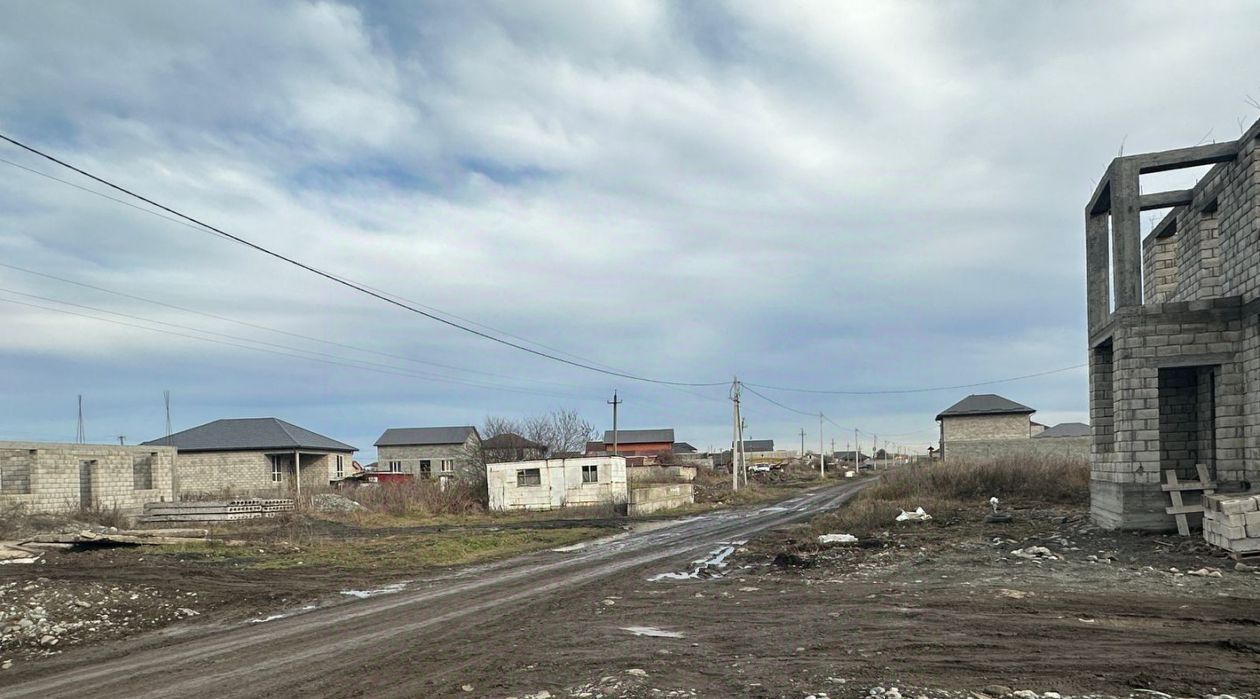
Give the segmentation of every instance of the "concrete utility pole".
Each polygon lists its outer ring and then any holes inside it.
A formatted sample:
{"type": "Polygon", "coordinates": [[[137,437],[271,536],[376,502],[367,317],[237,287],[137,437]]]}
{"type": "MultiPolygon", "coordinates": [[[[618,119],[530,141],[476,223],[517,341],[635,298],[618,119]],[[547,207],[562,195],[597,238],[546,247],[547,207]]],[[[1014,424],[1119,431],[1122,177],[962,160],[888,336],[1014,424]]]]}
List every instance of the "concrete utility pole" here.
{"type": "Polygon", "coordinates": [[[618,399],[617,391],[615,389],[614,398],[606,403],[612,405],[613,415],[613,427],[612,431],[613,437],[613,448],[612,455],[617,457],[618,445],[618,406],[623,402],[618,399]]]}
{"type": "Polygon", "coordinates": [[[860,444],[858,432],[858,428],[854,428],[854,449],[853,453],[854,457],[854,465],[856,471],[860,464],[860,444]]]}
{"type": "Polygon", "coordinates": [[[803,460],[805,456],[805,439],[806,433],[802,426],[799,434],[801,441],[800,455],[803,460]]]}
{"type": "Polygon", "coordinates": [[[120,446],[125,446],[125,439],[126,437],[122,435],[119,435],[118,438],[120,446]]]}
{"type": "Polygon", "coordinates": [[[78,397],[78,420],[76,436],[76,443],[82,444],[86,442],[83,415],[83,402],[81,393],[78,397]]]}
{"type": "Polygon", "coordinates": [[[165,389],[164,394],[165,419],[166,436],[170,436],[172,433],[172,428],[170,408],[170,391],[165,389]]]}
{"type": "Polygon", "coordinates": [[[820,477],[825,478],[825,454],[823,444],[824,440],[823,431],[823,421],[824,417],[821,412],[819,415],[819,424],[820,428],[819,433],[819,445],[820,477]]]}
{"type": "Polygon", "coordinates": [[[732,491],[739,489],[739,456],[742,445],[741,432],[741,421],[739,404],[740,400],[740,387],[737,377],[733,381],[731,392],[731,398],[733,405],[733,436],[731,457],[732,483],[732,491]]]}

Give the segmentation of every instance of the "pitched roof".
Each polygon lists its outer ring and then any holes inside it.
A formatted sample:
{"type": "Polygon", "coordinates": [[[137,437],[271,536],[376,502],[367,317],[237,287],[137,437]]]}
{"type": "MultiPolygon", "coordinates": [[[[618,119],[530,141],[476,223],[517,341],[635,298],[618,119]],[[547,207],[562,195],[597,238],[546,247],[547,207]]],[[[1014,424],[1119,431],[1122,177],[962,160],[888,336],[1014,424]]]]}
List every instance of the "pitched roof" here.
{"type": "Polygon", "coordinates": [[[677,442],[673,444],[673,453],[697,453],[698,450],[691,444],[684,442],[677,442]]]}
{"type": "Polygon", "coordinates": [[[1076,422],[1062,423],[1049,428],[1033,436],[1033,438],[1085,437],[1091,436],[1091,430],[1088,424],[1076,422]]]}
{"type": "Polygon", "coordinates": [[[184,452],[282,450],[303,449],[336,452],[355,452],[357,448],[297,426],[276,418],[245,418],[241,419],[222,419],[144,443],[149,446],[173,446],[184,452]]]}
{"type": "Polygon", "coordinates": [[[743,448],[745,452],[765,452],[774,451],[774,443],[772,439],[769,440],[745,440],[743,443],[743,448]]]}
{"type": "MultiPolygon", "coordinates": [[[[665,429],[617,430],[617,445],[628,444],[659,443],[674,443],[674,429],[665,429]]],[[[613,444],[613,433],[610,429],[604,433],[604,444],[613,444]]]]}
{"type": "Polygon", "coordinates": [[[1014,414],[1033,414],[1035,410],[1027,406],[1015,402],[995,394],[972,394],[938,414],[936,418],[938,420],[944,417],[970,415],[1014,414]]]}
{"type": "Polygon", "coordinates": [[[530,440],[514,433],[504,433],[486,439],[482,441],[482,447],[487,450],[506,449],[547,449],[544,445],[530,440]]]}
{"type": "Polygon", "coordinates": [[[416,446],[462,444],[472,435],[478,434],[474,426],[451,426],[449,427],[400,428],[391,428],[386,430],[375,443],[375,446],[416,446]]]}

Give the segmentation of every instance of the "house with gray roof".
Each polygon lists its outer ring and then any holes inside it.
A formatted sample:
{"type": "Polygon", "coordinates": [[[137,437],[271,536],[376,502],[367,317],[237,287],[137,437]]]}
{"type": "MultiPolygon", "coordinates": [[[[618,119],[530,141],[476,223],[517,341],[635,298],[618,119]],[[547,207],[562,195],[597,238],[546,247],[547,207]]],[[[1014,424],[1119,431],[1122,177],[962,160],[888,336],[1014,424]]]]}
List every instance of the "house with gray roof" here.
{"type": "Polygon", "coordinates": [[[457,475],[479,477],[483,474],[481,451],[482,441],[475,426],[447,426],[443,427],[388,428],[375,443],[378,455],[378,470],[387,472],[412,474],[415,478],[433,478],[446,479],[457,475]]]}
{"type": "Polygon", "coordinates": [[[1010,457],[1055,457],[1087,459],[1089,452],[1089,426],[1082,423],[1064,423],[1049,428],[1031,419],[1036,411],[1030,407],[996,394],[972,394],[940,412],[936,418],[940,425],[940,453],[946,460],[980,460],[1010,457]]]}
{"type": "Polygon", "coordinates": [[[217,420],[147,442],[143,445],[176,448],[174,487],[177,496],[205,494],[262,497],[287,496],[326,487],[352,473],[355,447],[274,417],[217,420]]]}

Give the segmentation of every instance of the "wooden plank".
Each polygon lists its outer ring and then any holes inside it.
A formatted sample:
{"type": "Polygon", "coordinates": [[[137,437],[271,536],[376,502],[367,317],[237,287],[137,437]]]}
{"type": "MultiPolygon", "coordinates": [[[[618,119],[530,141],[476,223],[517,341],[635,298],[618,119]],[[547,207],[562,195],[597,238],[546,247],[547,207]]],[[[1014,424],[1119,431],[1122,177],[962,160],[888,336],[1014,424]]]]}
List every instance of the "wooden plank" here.
{"type": "MultiPolygon", "coordinates": [[[[1165,483],[1161,485],[1161,489],[1166,492],[1171,491],[1196,491],[1205,490],[1205,484],[1201,482],[1180,482],[1174,485],[1165,483]]],[[[1214,490],[1217,486],[1216,482],[1206,482],[1207,489],[1214,490]]],[[[1213,492],[1206,492],[1206,494],[1213,494],[1213,492]]]]}
{"type": "Polygon", "coordinates": [[[1167,514],[1175,515],[1196,514],[1202,514],[1203,512],[1201,505],[1178,505],[1180,506],[1166,507],[1165,509],[1167,514]]]}
{"type": "MultiPolygon", "coordinates": [[[[1174,515],[1175,520],[1179,536],[1190,536],[1188,523],[1184,513],[1180,512],[1184,507],[1180,490],[1171,490],[1170,495],[1172,507],[1168,509],[1168,513],[1174,515]]],[[[1178,484],[1178,479],[1175,470],[1166,470],[1165,475],[1169,484],[1174,486],[1178,484]]]]}

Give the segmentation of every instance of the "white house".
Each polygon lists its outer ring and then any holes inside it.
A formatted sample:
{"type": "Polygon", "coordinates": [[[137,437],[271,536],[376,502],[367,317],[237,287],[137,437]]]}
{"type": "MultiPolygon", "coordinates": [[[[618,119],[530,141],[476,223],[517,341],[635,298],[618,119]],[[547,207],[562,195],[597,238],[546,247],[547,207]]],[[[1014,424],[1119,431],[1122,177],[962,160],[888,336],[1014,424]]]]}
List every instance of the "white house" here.
{"type": "Polygon", "coordinates": [[[547,510],[569,506],[586,506],[610,504],[621,505],[629,501],[629,493],[625,458],[617,456],[583,456],[571,458],[559,458],[512,462],[490,463],[486,465],[490,509],[495,510],[525,509],[530,510],[547,510]]]}

